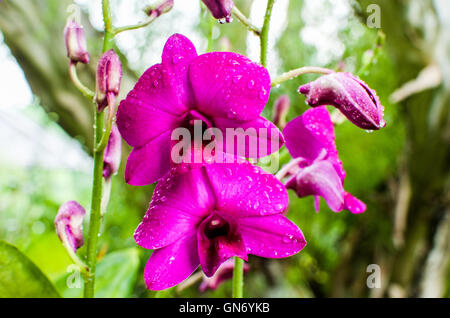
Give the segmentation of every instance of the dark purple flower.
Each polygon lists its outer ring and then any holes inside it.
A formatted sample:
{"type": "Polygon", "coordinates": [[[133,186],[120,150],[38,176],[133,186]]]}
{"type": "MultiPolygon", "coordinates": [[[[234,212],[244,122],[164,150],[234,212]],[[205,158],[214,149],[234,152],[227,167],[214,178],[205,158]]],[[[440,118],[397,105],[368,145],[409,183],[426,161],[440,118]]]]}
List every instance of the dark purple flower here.
{"type": "Polygon", "coordinates": [[[344,73],[340,72],[326,75],[320,77],[314,81],[304,85],[299,88],[299,92],[307,96],[306,102],[313,107],[325,105],[332,105],[339,109],[352,123],[361,128],[369,130],[377,130],[384,127],[386,123],[383,118],[384,107],[380,103],[375,91],[371,89],[361,80],[350,73],[344,73]]]}
{"type": "Polygon", "coordinates": [[[86,41],[83,29],[80,25],[73,20],[69,20],[66,25],[64,29],[64,36],[67,55],[73,63],[80,62],[85,64],[89,63],[90,56],[87,48],[86,41]]]}
{"type": "Polygon", "coordinates": [[[61,205],[55,218],[55,226],[57,234],[60,239],[63,243],[66,243],[75,251],[83,245],[84,241],[82,227],[83,220],[85,215],[85,210],[78,202],[74,201],[69,201],[61,205]]]}
{"type": "Polygon", "coordinates": [[[365,204],[344,190],[343,184],[345,179],[345,172],[339,158],[335,143],[334,127],[331,121],[329,113],[325,106],[308,110],[302,115],[289,122],[283,131],[286,141],[286,146],[292,156],[297,163],[289,170],[290,177],[286,183],[286,187],[294,189],[299,197],[314,195],[316,200],[315,206],[317,211],[319,207],[320,196],[323,197],[332,211],[337,212],[346,209],[353,213],[360,213],[364,212],[366,208],[365,204]]]}
{"type": "Polygon", "coordinates": [[[234,255],[246,260],[248,254],[269,258],[284,258],[299,252],[306,244],[303,234],[297,226],[286,218],[283,214],[288,204],[288,196],[285,187],[272,175],[265,172],[260,168],[252,165],[245,160],[240,160],[239,163],[181,164],[173,167],[167,175],[158,182],[149,209],[137,229],[134,236],[137,243],[147,249],[155,249],[146,266],[144,274],[147,287],[152,290],[162,290],[173,286],[185,280],[200,264],[204,273],[209,277],[213,276],[222,263],[234,255]]]}
{"type": "Polygon", "coordinates": [[[278,150],[284,141],[280,131],[269,121],[259,115],[268,101],[270,89],[270,77],[268,71],[262,66],[239,54],[228,52],[214,52],[198,55],[192,43],[185,37],[177,33],[169,38],[165,45],[162,56],[162,63],[150,67],[141,77],[125,99],[121,101],[117,114],[117,125],[122,136],[128,144],[134,147],[128,159],[125,172],[125,178],[128,183],[134,185],[145,185],[155,182],[165,174],[174,164],[171,157],[171,151],[174,143],[171,137],[173,130],[182,127],[192,131],[194,121],[201,121],[207,128],[214,127],[223,132],[223,151],[235,154],[241,152],[228,143],[225,137],[226,128],[255,129],[257,134],[250,136],[248,144],[258,145],[266,144],[265,150],[254,152],[246,144],[243,148],[246,157],[262,157],[278,150]],[[263,135],[258,134],[261,129],[271,133],[263,135]]]}
{"type": "Polygon", "coordinates": [[[105,149],[103,164],[103,177],[108,180],[112,175],[116,174],[119,168],[121,159],[121,154],[122,142],[120,134],[116,125],[112,123],[110,136],[108,142],[108,143],[105,149]]]}
{"type": "Polygon", "coordinates": [[[203,3],[207,6],[214,18],[221,20],[219,21],[223,21],[230,22],[231,20],[231,11],[234,6],[234,4],[233,0],[202,0],[203,3]]]}
{"type": "Polygon", "coordinates": [[[273,123],[277,126],[283,129],[286,124],[286,117],[290,107],[290,100],[288,95],[281,95],[275,102],[273,110],[273,123]]]}
{"type": "MultiPolygon", "coordinates": [[[[202,281],[200,285],[200,292],[204,292],[209,289],[214,290],[222,283],[232,278],[233,276],[234,264],[234,260],[232,257],[220,265],[215,274],[211,277],[204,276],[202,281]]],[[[247,263],[243,263],[243,268],[244,274],[249,271],[250,267],[247,263]]]]}
{"type": "Polygon", "coordinates": [[[107,99],[116,97],[119,93],[122,75],[122,68],[120,60],[117,54],[111,49],[104,53],[98,62],[96,78],[96,97],[99,108],[99,112],[110,103],[107,99]]]}

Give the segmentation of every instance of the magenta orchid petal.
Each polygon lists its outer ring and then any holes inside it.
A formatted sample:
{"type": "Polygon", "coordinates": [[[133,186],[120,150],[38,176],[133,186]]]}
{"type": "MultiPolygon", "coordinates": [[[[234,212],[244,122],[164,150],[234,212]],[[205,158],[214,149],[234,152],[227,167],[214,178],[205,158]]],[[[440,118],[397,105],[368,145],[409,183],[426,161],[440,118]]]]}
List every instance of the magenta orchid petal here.
{"type": "Polygon", "coordinates": [[[286,190],[282,183],[271,174],[267,173],[259,167],[251,165],[249,162],[235,164],[214,164],[205,166],[213,189],[216,197],[216,208],[221,211],[241,217],[247,216],[276,214],[284,211],[288,205],[288,195],[286,190]]]}
{"type": "Polygon", "coordinates": [[[243,122],[222,118],[216,118],[215,123],[217,128],[224,132],[223,137],[223,150],[229,153],[248,158],[257,158],[264,157],[278,150],[283,146],[284,142],[283,136],[277,127],[273,123],[261,116],[251,121],[243,122]],[[234,128],[233,133],[228,136],[226,132],[226,128],[234,128]]]}
{"type": "Polygon", "coordinates": [[[148,289],[153,290],[163,290],[171,287],[186,279],[189,275],[193,273],[200,263],[198,257],[196,236],[193,234],[189,234],[181,238],[170,245],[154,251],[145,267],[144,274],[144,278],[148,289]]]}
{"type": "Polygon", "coordinates": [[[233,219],[217,212],[212,214],[199,225],[197,233],[198,249],[200,262],[203,271],[207,277],[211,277],[214,274],[221,264],[231,257],[237,256],[247,261],[247,255],[245,246],[236,223],[233,219]]]}
{"type": "Polygon", "coordinates": [[[353,123],[360,128],[377,130],[385,126],[383,115],[384,108],[381,104],[374,90],[370,89],[367,84],[350,73],[343,72],[339,72],[322,76],[314,81],[304,85],[299,88],[299,92],[303,94],[307,97],[306,102],[313,107],[324,105],[333,105],[338,109],[353,123]]]}
{"type": "Polygon", "coordinates": [[[286,145],[293,158],[302,157],[312,162],[323,155],[323,150],[326,150],[326,156],[332,163],[342,180],[345,178],[345,172],[343,168],[342,163],[339,158],[335,142],[335,138],[334,127],[327,109],[323,106],[307,110],[300,116],[294,119],[288,123],[283,131],[285,137],[286,145]]]}
{"type": "MultiPolygon", "coordinates": [[[[177,127],[189,132],[195,131],[195,124],[199,122],[200,130],[204,127],[220,130],[225,137],[228,128],[239,128],[244,129],[257,128],[258,132],[248,138],[258,145],[244,145],[241,152],[250,157],[261,157],[276,151],[283,145],[283,137],[273,124],[262,118],[260,114],[268,100],[270,89],[270,77],[268,71],[262,66],[239,54],[228,52],[213,52],[198,56],[192,43],[184,36],[176,34],[168,39],[163,51],[161,64],[154,65],[145,72],[124,100],[120,103],[117,114],[117,122],[120,133],[129,145],[135,147],[128,160],[125,174],[127,182],[134,185],[145,185],[155,182],[174,165],[180,163],[176,160],[172,161],[171,150],[176,143],[162,143],[177,127]],[[264,128],[266,134],[260,132],[260,128],[264,128]],[[256,156],[251,155],[256,149],[256,156]],[[156,159],[151,155],[152,151],[156,159]]],[[[224,151],[233,151],[234,147],[229,146],[224,151]]],[[[215,137],[211,147],[218,143],[215,137]]],[[[213,149],[219,153],[225,149],[213,149]]]]}
{"type": "Polygon", "coordinates": [[[343,184],[346,176],[341,160],[339,158],[335,142],[334,128],[328,111],[325,106],[308,109],[304,114],[296,118],[288,123],[283,131],[286,142],[286,146],[293,158],[300,158],[298,165],[289,171],[290,178],[286,181],[286,187],[295,190],[299,197],[304,197],[310,195],[314,195],[315,199],[314,204],[316,211],[319,211],[320,197],[323,197],[332,211],[338,212],[343,209],[347,209],[354,213],[361,213],[365,211],[365,204],[349,194],[345,192],[343,184]]]}
{"type": "Polygon", "coordinates": [[[167,131],[149,142],[143,146],[132,150],[128,158],[125,173],[125,179],[127,183],[138,186],[150,184],[156,181],[164,175],[171,167],[171,159],[170,154],[172,141],[170,140],[171,132],[167,131]]]}
{"type": "Polygon", "coordinates": [[[269,96],[271,79],[268,71],[262,66],[252,61],[245,56],[229,52],[211,52],[199,56],[192,62],[189,72],[189,76],[193,91],[197,109],[209,116],[213,118],[217,117],[245,121],[256,119],[260,114],[268,100],[269,96]]]}
{"type": "Polygon", "coordinates": [[[344,197],[345,205],[345,209],[349,210],[351,213],[358,214],[365,212],[366,208],[366,205],[361,201],[349,193],[345,193],[345,199],[344,197]]]}
{"type": "Polygon", "coordinates": [[[296,225],[283,215],[279,214],[275,215],[240,218],[240,227],[243,239],[247,248],[247,253],[258,256],[270,258],[281,258],[290,256],[297,253],[305,247],[306,241],[302,232],[296,225]]]}
{"type": "MultiPolygon", "coordinates": [[[[213,290],[217,289],[220,284],[232,278],[233,277],[234,263],[234,259],[230,258],[221,265],[216,272],[212,277],[208,277],[204,276],[199,288],[202,293],[209,289],[213,290]]],[[[243,267],[244,275],[251,269],[248,263],[244,263],[243,267]]]]}
{"type": "Polygon", "coordinates": [[[161,72],[161,65],[159,64],[152,67],[145,72],[139,80],[135,87],[120,104],[117,113],[117,123],[122,136],[128,144],[134,147],[141,147],[151,140],[168,131],[180,126],[182,121],[182,113],[187,110],[183,106],[175,107],[171,104],[169,99],[160,90],[144,87],[149,83],[153,83],[161,72]]]}
{"type": "Polygon", "coordinates": [[[196,227],[214,206],[214,195],[211,190],[207,179],[204,170],[199,168],[190,169],[186,166],[179,166],[174,168],[163,178],[158,183],[155,188],[153,199],[147,212],[135,232],[134,237],[138,245],[148,249],[160,248],[170,244],[181,237],[195,231],[196,227]]]}
{"type": "Polygon", "coordinates": [[[344,207],[344,200],[345,192],[340,178],[331,163],[325,160],[321,160],[313,163],[313,164],[302,169],[286,183],[286,187],[294,189],[299,197],[304,197],[310,195],[318,195],[324,198],[331,210],[335,212],[341,211],[344,207]]]}

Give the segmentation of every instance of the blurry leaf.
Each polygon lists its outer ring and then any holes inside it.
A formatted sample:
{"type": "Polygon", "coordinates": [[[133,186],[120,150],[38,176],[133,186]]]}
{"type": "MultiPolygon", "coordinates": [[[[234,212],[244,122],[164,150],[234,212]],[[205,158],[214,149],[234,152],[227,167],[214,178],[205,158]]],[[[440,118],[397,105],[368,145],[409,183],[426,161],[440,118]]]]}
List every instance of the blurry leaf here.
{"type": "Polygon", "coordinates": [[[97,266],[97,271],[95,289],[95,297],[130,297],[132,293],[134,285],[136,281],[138,268],[139,268],[139,259],[137,249],[133,248],[121,250],[106,255],[97,266]]]}
{"type": "Polygon", "coordinates": [[[3,241],[0,241],[0,297],[32,297],[55,298],[60,296],[53,285],[37,266],[21,252],[15,247],[3,241]]]}
{"type": "Polygon", "coordinates": [[[72,264],[72,262],[65,249],[58,238],[55,232],[49,232],[42,234],[33,236],[29,245],[24,250],[27,256],[51,279],[53,279],[66,272],[68,266],[72,264]],[[51,251],[51,257],[48,257],[48,252],[51,251]]]}

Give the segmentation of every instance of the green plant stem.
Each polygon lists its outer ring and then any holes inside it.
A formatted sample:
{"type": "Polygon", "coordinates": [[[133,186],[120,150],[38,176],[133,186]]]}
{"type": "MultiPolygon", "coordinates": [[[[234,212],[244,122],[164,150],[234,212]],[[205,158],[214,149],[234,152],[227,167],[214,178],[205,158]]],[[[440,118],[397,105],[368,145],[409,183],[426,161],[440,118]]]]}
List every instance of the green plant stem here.
{"type": "Polygon", "coordinates": [[[124,31],[134,30],[137,29],[145,27],[152,23],[158,16],[156,13],[151,15],[146,20],[134,25],[130,25],[121,27],[114,28],[112,33],[114,34],[112,35],[116,35],[124,31]]]}
{"type": "Polygon", "coordinates": [[[255,35],[260,36],[261,32],[261,29],[252,24],[250,21],[235,5],[232,9],[232,13],[243,25],[247,27],[247,29],[255,34],[255,35]]]}
{"type": "Polygon", "coordinates": [[[334,72],[334,71],[326,68],[310,66],[306,66],[300,68],[289,71],[272,80],[271,86],[273,87],[278,85],[286,81],[294,78],[304,74],[309,74],[313,73],[318,74],[329,74],[334,72]]]}
{"type": "Polygon", "coordinates": [[[265,67],[267,66],[267,56],[268,44],[269,28],[273,5],[275,0],[268,0],[264,21],[261,31],[260,36],[260,59],[261,64],[265,67]]]}
{"type": "Polygon", "coordinates": [[[71,61],[69,63],[69,73],[72,81],[79,91],[86,97],[92,101],[94,97],[95,93],[88,88],[80,81],[78,77],[76,68],[76,64],[71,61]]]}
{"type": "MultiPolygon", "coordinates": [[[[93,180],[90,217],[89,231],[87,239],[87,264],[89,272],[88,276],[85,281],[84,296],[86,298],[90,298],[94,297],[95,274],[96,268],[98,239],[100,230],[102,191],[103,181],[103,164],[104,148],[98,148],[97,145],[102,141],[105,117],[104,116],[104,112],[99,112],[95,110],[94,128],[95,132],[94,143],[94,159],[93,180]]],[[[102,5],[104,24],[104,35],[103,52],[105,52],[112,48],[114,35],[112,31],[111,14],[108,0],[102,0],[102,5]]]]}
{"type": "Polygon", "coordinates": [[[232,297],[235,298],[242,298],[243,296],[243,260],[236,256],[235,255],[234,260],[233,278],[232,283],[232,297]]]}
{"type": "MultiPolygon", "coordinates": [[[[94,160],[93,181],[91,203],[89,231],[87,241],[87,265],[89,269],[89,277],[85,280],[84,298],[92,298],[94,295],[95,273],[96,268],[97,252],[98,236],[100,228],[101,205],[102,193],[103,158],[104,150],[94,150],[94,160]]],[[[95,110],[95,143],[99,142],[103,133],[104,119],[103,111],[100,113],[95,110]]]]}

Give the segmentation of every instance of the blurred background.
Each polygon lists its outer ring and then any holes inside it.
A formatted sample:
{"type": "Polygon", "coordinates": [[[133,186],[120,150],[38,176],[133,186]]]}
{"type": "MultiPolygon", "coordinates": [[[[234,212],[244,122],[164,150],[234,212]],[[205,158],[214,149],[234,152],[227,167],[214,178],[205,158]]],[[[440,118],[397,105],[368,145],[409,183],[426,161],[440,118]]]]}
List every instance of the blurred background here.
{"type": "MultiPolygon", "coordinates": [[[[361,215],[353,215],[347,211],[333,214],[322,200],[320,213],[315,213],[312,198],[299,199],[290,191],[289,216],[302,230],[309,244],[302,252],[288,259],[270,260],[250,257],[250,270],[245,277],[245,297],[450,297],[450,190],[449,166],[450,116],[450,3],[445,0],[360,0],[276,0],[270,30],[268,68],[272,77],[306,64],[354,72],[376,90],[385,108],[386,128],[369,134],[346,121],[336,127],[337,147],[347,173],[346,189],[367,203],[367,211],[361,215]],[[377,264],[381,270],[381,285],[377,288],[368,288],[369,264],[377,264]],[[372,23],[375,12],[379,12],[379,28],[372,23]]],[[[38,266],[64,297],[79,297],[83,288],[68,288],[71,262],[56,235],[53,223],[59,206],[67,200],[77,200],[88,210],[90,199],[93,133],[92,105],[77,91],[70,80],[63,38],[63,30],[68,14],[69,0],[2,0],[0,4],[0,239],[13,244],[38,266]]],[[[151,252],[136,246],[132,235],[151,201],[153,186],[135,187],[125,184],[123,177],[124,164],[130,148],[124,144],[123,161],[118,175],[113,178],[111,202],[102,223],[96,297],[230,297],[231,281],[224,283],[215,291],[199,292],[199,283],[160,292],[146,291],[142,271],[151,252]]],[[[259,61],[259,40],[235,19],[232,23],[220,25],[213,19],[199,0],[175,0],[174,9],[145,28],[117,35],[116,45],[124,67],[124,78],[120,93],[122,99],[147,67],[159,62],[164,43],[172,33],[181,33],[192,39],[199,53],[206,52],[208,35],[212,34],[214,50],[234,51],[259,61]]],[[[78,74],[89,87],[94,88],[95,65],[101,53],[102,33],[101,1],[75,0],[80,9],[91,55],[91,64],[78,66],[78,74]]],[[[293,119],[307,109],[303,96],[296,92],[299,85],[318,77],[308,75],[285,83],[273,89],[263,114],[270,119],[273,102],[283,94],[289,95],[291,102],[288,120],[293,119]]],[[[111,0],[114,25],[118,26],[135,23],[145,18],[142,8],[155,1],[111,0]]],[[[261,26],[267,0],[234,0],[239,8],[257,25],[261,26]]]]}

